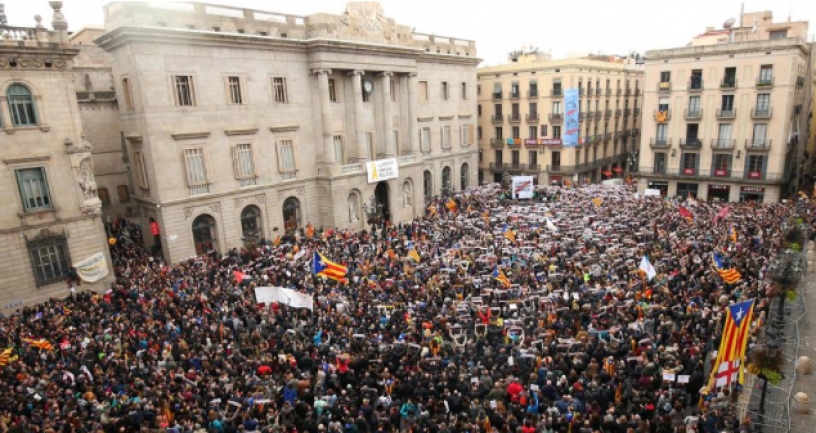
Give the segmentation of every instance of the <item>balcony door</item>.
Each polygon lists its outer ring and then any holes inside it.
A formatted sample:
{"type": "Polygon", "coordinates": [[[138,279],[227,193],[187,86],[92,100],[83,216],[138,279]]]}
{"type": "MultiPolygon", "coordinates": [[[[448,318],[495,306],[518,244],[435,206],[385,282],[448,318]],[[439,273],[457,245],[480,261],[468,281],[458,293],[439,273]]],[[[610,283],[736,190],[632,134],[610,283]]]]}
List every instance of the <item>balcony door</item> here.
{"type": "Polygon", "coordinates": [[[733,111],[734,107],[734,95],[723,95],[722,98],[722,103],[721,108],[723,112],[729,112],[733,111]]]}
{"type": "Polygon", "coordinates": [[[687,144],[692,145],[696,144],[699,140],[699,124],[693,123],[687,125],[686,140],[687,144]]]}
{"type": "Polygon", "coordinates": [[[657,124],[657,135],[656,140],[657,138],[658,143],[665,143],[667,139],[667,124],[665,123],[661,123],[657,124]]]}
{"type": "Polygon", "coordinates": [[[513,150],[511,154],[512,162],[513,166],[518,166],[520,163],[520,151],[516,150],[513,150]]]}
{"type": "Polygon", "coordinates": [[[757,94],[756,107],[755,111],[758,113],[767,113],[770,107],[770,94],[757,94]]]}
{"type": "Polygon", "coordinates": [[[665,174],[666,170],[667,160],[667,154],[663,152],[658,152],[654,154],[654,173],[659,174],[665,174]]]}
{"type": "Polygon", "coordinates": [[[700,109],[700,97],[698,96],[692,96],[690,97],[689,98],[689,107],[688,109],[689,113],[698,113],[700,109]]]}
{"type": "Polygon", "coordinates": [[[727,143],[727,141],[731,139],[732,128],[732,124],[720,124],[719,127],[718,138],[721,143],[727,143]]]}
{"type": "Polygon", "coordinates": [[[762,123],[760,124],[754,124],[753,129],[752,143],[755,145],[763,145],[766,138],[767,130],[767,124],[762,123]]]}

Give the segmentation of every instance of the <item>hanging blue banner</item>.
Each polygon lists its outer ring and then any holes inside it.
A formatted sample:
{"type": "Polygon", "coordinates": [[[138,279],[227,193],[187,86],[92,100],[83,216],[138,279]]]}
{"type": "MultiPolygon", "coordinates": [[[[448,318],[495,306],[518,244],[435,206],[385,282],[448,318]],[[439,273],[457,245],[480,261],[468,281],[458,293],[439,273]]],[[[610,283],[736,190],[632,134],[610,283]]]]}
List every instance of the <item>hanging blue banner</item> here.
{"type": "Polygon", "coordinates": [[[565,89],[564,95],[565,101],[564,132],[563,133],[563,147],[574,147],[578,145],[580,128],[579,121],[579,90],[576,88],[565,89]]]}

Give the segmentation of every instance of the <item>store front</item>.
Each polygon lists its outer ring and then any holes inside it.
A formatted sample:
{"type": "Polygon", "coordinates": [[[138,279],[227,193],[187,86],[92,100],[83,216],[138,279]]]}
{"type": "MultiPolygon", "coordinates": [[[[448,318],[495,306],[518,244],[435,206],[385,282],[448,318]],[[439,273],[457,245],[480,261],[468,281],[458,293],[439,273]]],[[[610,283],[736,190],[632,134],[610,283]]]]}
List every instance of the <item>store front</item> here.
{"type": "Polygon", "coordinates": [[[685,198],[688,197],[692,197],[697,198],[698,194],[698,189],[699,185],[695,183],[683,183],[677,182],[677,189],[676,196],[685,198]]]}
{"type": "Polygon", "coordinates": [[[764,200],[764,196],[765,188],[759,187],[740,187],[740,202],[753,202],[762,203],[764,200]]]}
{"type": "Polygon", "coordinates": [[[668,195],[668,182],[666,181],[649,181],[648,184],[648,188],[651,189],[655,189],[659,190],[661,195],[664,196],[668,195]]]}
{"type": "Polygon", "coordinates": [[[708,193],[707,197],[709,202],[728,202],[730,198],[730,185],[722,185],[712,184],[708,186],[708,193]]]}

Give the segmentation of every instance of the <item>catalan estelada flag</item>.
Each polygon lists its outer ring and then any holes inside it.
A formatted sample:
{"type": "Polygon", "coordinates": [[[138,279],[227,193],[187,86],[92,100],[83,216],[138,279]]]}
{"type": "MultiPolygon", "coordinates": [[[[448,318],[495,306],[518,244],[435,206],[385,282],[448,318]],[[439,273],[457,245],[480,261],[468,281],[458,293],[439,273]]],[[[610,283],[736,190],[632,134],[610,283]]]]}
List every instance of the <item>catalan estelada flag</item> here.
{"type": "Polygon", "coordinates": [[[729,269],[725,269],[722,257],[720,254],[712,252],[712,262],[716,270],[722,279],[728,284],[734,284],[740,281],[741,275],[737,270],[732,268],[729,269]]]}
{"type": "Polygon", "coordinates": [[[344,283],[348,281],[346,277],[347,271],[347,267],[344,266],[331,261],[321,254],[316,251],[313,256],[313,274],[316,276],[320,276],[344,283]]]}
{"type": "Polygon", "coordinates": [[[510,281],[507,277],[503,272],[503,271],[499,269],[498,265],[497,264],[494,268],[493,276],[495,280],[499,281],[500,283],[506,287],[510,287],[511,285],[510,281]]]}
{"type": "Polygon", "coordinates": [[[17,356],[16,355],[12,355],[13,351],[13,348],[8,348],[0,353],[0,367],[6,366],[7,365],[11,362],[13,362],[17,360],[17,356]]]}
{"type": "Polygon", "coordinates": [[[733,243],[737,243],[738,237],[737,231],[736,231],[735,227],[732,226],[730,232],[730,236],[731,240],[733,243]]]}
{"type": "Polygon", "coordinates": [[[449,198],[445,205],[448,210],[454,213],[458,213],[458,206],[455,200],[451,197],[452,198],[449,198]]]}
{"type": "Polygon", "coordinates": [[[505,226],[504,231],[504,237],[512,243],[516,243],[516,232],[507,226],[505,226]]]}
{"type": "Polygon", "coordinates": [[[42,350],[46,350],[50,351],[54,349],[53,345],[44,339],[30,339],[24,338],[21,340],[32,346],[38,348],[42,350]]]}
{"type": "Polygon", "coordinates": [[[753,317],[753,308],[754,300],[748,300],[731,305],[727,307],[721,342],[710,380],[710,387],[716,386],[718,375],[726,377],[731,374],[734,367],[739,369],[738,383],[742,384],[744,379],[743,370],[740,365],[744,357],[749,337],[750,328],[753,317]],[[725,367],[723,373],[719,370],[724,363],[725,367]]]}

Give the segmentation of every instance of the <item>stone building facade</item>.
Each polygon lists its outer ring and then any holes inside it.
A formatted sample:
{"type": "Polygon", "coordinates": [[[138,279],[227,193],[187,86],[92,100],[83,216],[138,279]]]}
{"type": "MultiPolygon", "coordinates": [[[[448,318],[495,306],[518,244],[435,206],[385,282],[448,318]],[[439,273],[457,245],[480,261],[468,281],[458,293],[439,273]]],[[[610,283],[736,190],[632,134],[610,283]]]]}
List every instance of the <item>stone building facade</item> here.
{"type": "Polygon", "coordinates": [[[476,49],[472,41],[420,34],[386,17],[377,2],[350,2],[343,15],[317,14],[304,17],[196,3],[113,2],[106,7],[105,33],[94,41],[109,55],[132,186],[133,213],[142,223],[157,220],[161,233],[159,240],[166,259],[174,261],[213,250],[223,251],[308,225],[363,229],[370,216],[398,223],[424,214],[426,198],[476,184],[478,153],[475,139],[476,107],[476,49]]]}
{"type": "Polygon", "coordinates": [[[642,129],[638,190],[656,189],[667,195],[694,196],[704,200],[776,202],[795,191],[802,176],[801,164],[804,160],[810,87],[807,81],[810,71],[809,45],[803,39],[807,33],[807,23],[773,23],[768,13],[745,13],[743,19],[745,26],[717,31],[709,29],[688,47],[647,51],[643,107],[646,112],[642,129]]]}
{"type": "Polygon", "coordinates": [[[92,154],[93,146],[84,130],[74,90],[73,62],[79,50],[68,42],[67,24],[60,10],[62,2],[51,2],[54,12],[51,30],[46,29],[40,16],[35,17],[36,27],[0,26],[0,200],[0,312],[9,313],[21,307],[53,297],[64,297],[69,294],[67,280],[71,266],[99,254],[106,260],[96,265],[97,277],[108,274],[92,283],[84,282],[82,288],[102,290],[112,280],[105,233],[100,214],[101,203],[97,196],[98,186],[94,180],[95,161],[92,154]]]}
{"type": "Polygon", "coordinates": [[[540,184],[570,181],[595,183],[608,179],[625,177],[636,161],[641,117],[643,68],[635,63],[635,59],[610,57],[605,60],[578,58],[555,60],[528,53],[517,56],[507,64],[478,68],[478,140],[481,151],[480,166],[480,181],[499,182],[509,175],[530,175],[540,184]],[[564,148],[561,140],[564,128],[564,90],[576,87],[579,91],[579,145],[573,148],[564,148]]]}

